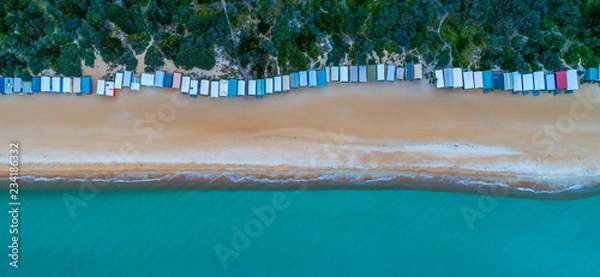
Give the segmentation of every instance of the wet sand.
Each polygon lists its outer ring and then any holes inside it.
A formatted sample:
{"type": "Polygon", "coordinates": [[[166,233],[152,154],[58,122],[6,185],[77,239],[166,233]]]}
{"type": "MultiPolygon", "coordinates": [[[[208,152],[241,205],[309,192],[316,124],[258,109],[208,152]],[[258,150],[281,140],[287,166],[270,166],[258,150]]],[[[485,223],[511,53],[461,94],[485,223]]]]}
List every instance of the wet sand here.
{"type": "MultiPolygon", "coordinates": [[[[401,179],[416,182],[427,180],[450,185],[463,182],[492,184],[499,183],[528,190],[549,191],[596,185],[600,182],[600,90],[598,85],[581,85],[574,95],[515,96],[506,91],[482,95],[481,91],[437,90],[425,81],[413,82],[351,84],[330,84],[325,88],[301,89],[260,99],[245,97],[223,99],[189,98],[174,90],[143,87],[141,92],[119,91],[116,98],[94,96],[46,95],[0,97],[0,115],[3,119],[0,142],[19,141],[21,150],[21,174],[49,178],[59,177],[89,179],[142,179],[178,176],[184,181],[195,175],[210,179],[225,173],[239,177],[250,176],[254,180],[320,180],[324,178],[361,181],[401,179]],[[446,176],[454,176],[447,182],[446,176]]],[[[9,151],[3,151],[0,158],[6,160],[9,151]]]]}

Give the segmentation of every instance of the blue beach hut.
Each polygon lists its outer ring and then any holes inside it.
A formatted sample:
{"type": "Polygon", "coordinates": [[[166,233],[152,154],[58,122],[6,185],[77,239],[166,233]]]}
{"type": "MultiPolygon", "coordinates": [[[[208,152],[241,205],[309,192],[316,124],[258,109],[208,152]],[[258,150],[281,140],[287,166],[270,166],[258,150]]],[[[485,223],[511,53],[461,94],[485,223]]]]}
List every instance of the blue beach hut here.
{"type": "Polygon", "coordinates": [[[444,86],[444,88],[452,88],[454,87],[453,82],[454,78],[453,76],[453,72],[452,68],[447,68],[443,70],[444,86]]]}
{"type": "Polygon", "coordinates": [[[228,83],[228,97],[232,98],[236,96],[237,94],[237,89],[238,91],[237,84],[237,80],[233,79],[235,80],[229,80],[228,83]]]}
{"type": "Polygon", "coordinates": [[[411,62],[407,62],[405,66],[406,70],[406,80],[412,80],[414,79],[413,74],[413,63],[411,62]]]}
{"type": "Polygon", "coordinates": [[[584,78],[585,81],[587,82],[591,82],[598,81],[598,69],[596,68],[588,68],[586,71],[584,78]]]}
{"type": "Polygon", "coordinates": [[[91,77],[83,77],[81,80],[81,93],[84,94],[91,94],[92,92],[93,87],[92,86],[92,81],[91,77]]]}
{"type": "Polygon", "coordinates": [[[1,94],[5,94],[4,88],[5,84],[5,78],[1,77],[0,77],[0,92],[1,94]]]}
{"type": "Polygon", "coordinates": [[[173,74],[165,73],[163,81],[163,87],[168,88],[172,88],[173,78],[173,74]]]}
{"type": "Polygon", "coordinates": [[[265,80],[263,79],[259,79],[257,80],[256,81],[256,93],[257,97],[258,97],[262,98],[265,94],[265,80]]]}
{"type": "Polygon", "coordinates": [[[41,91],[41,79],[38,77],[34,77],[32,80],[32,92],[35,93],[40,93],[41,91]]]}
{"type": "Polygon", "coordinates": [[[484,93],[488,93],[493,87],[493,78],[491,70],[487,70],[482,72],[483,76],[483,91],[484,93]]]}
{"type": "Polygon", "coordinates": [[[492,78],[493,80],[493,90],[503,90],[504,88],[504,78],[503,74],[499,73],[497,74],[493,74],[492,78]]]}
{"type": "Polygon", "coordinates": [[[295,89],[299,88],[299,83],[300,79],[299,74],[298,72],[294,72],[290,74],[290,87],[291,89],[295,89]]]}
{"type": "Polygon", "coordinates": [[[317,73],[317,86],[322,87],[326,86],[326,72],[323,70],[318,70],[317,73]]]}

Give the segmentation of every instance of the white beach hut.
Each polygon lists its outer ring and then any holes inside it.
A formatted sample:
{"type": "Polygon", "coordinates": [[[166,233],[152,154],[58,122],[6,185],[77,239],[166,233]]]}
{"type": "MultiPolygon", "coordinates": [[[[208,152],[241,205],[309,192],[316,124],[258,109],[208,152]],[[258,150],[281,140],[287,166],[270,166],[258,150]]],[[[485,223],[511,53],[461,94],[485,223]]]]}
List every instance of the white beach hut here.
{"type": "Polygon", "coordinates": [[[15,78],[13,79],[14,85],[13,83],[14,89],[13,87],[13,92],[17,94],[22,94],[22,79],[20,78],[15,78]]]}
{"type": "Polygon", "coordinates": [[[512,72],[511,75],[512,75],[513,85],[513,90],[514,92],[518,92],[523,90],[522,79],[521,74],[518,72],[512,72]]]}
{"type": "Polygon", "coordinates": [[[395,78],[396,68],[394,65],[388,65],[387,72],[387,76],[386,80],[389,82],[394,82],[395,78]]]}
{"type": "Polygon", "coordinates": [[[132,77],[131,80],[131,89],[135,91],[140,91],[140,88],[141,82],[140,78],[134,77],[132,77]]]}
{"type": "Polygon", "coordinates": [[[436,87],[437,88],[444,88],[444,82],[443,71],[440,69],[436,70],[435,69],[436,87]]]}
{"type": "Polygon", "coordinates": [[[299,74],[300,79],[299,84],[300,87],[304,87],[308,86],[308,75],[307,71],[300,71],[299,74]]]}
{"type": "Polygon", "coordinates": [[[531,73],[526,73],[528,74],[523,74],[522,77],[523,91],[530,91],[534,89],[533,78],[533,74],[531,73]]]}
{"type": "Polygon", "coordinates": [[[6,94],[12,94],[14,90],[14,79],[9,77],[8,78],[4,78],[4,86],[2,87],[0,87],[0,90],[3,90],[3,93],[6,94]]]}
{"type": "Polygon", "coordinates": [[[556,90],[555,75],[554,73],[550,73],[545,75],[546,85],[546,90],[551,91],[552,91],[556,90]]]}
{"type": "Polygon", "coordinates": [[[61,83],[62,79],[61,77],[52,77],[52,92],[59,93],[61,92],[62,87],[61,83]]]}
{"type": "Polygon", "coordinates": [[[219,83],[219,97],[227,97],[228,95],[228,86],[229,88],[228,80],[220,80],[219,83]]]}
{"type": "Polygon", "coordinates": [[[256,94],[256,80],[249,80],[248,83],[248,96],[255,96],[256,94]]]}
{"type": "Polygon", "coordinates": [[[538,71],[533,73],[534,89],[534,90],[539,91],[545,90],[545,83],[544,72],[542,71],[538,71]]]}
{"type": "Polygon", "coordinates": [[[465,71],[467,72],[463,72],[463,87],[465,90],[469,90],[474,88],[474,73],[471,71],[465,71]]]}
{"type": "Polygon", "coordinates": [[[115,89],[114,85],[115,85],[114,81],[106,81],[105,96],[115,97],[115,89]]]}
{"type": "Polygon", "coordinates": [[[210,85],[210,81],[205,79],[204,79],[200,81],[200,95],[204,96],[208,96],[209,94],[210,85]]]}
{"type": "Polygon", "coordinates": [[[238,80],[237,89],[238,89],[237,94],[237,96],[245,96],[246,92],[246,84],[245,80],[238,80]]]}
{"type": "Polygon", "coordinates": [[[509,91],[513,90],[513,81],[512,77],[510,73],[503,73],[504,85],[504,90],[509,90],[509,91]]]}
{"type": "Polygon", "coordinates": [[[154,86],[154,74],[144,73],[143,73],[141,77],[141,85],[143,86],[147,86],[151,87],[154,86]]]}
{"type": "Polygon", "coordinates": [[[350,82],[358,82],[359,80],[358,66],[351,66],[350,69],[350,82]]]}
{"type": "Polygon", "coordinates": [[[308,81],[308,85],[309,87],[313,87],[317,86],[317,74],[316,70],[312,70],[310,71],[309,72],[308,81]]]}
{"type": "Polygon", "coordinates": [[[377,81],[379,81],[380,82],[385,80],[385,65],[383,64],[378,64],[377,67],[377,81]]]}
{"type": "Polygon", "coordinates": [[[72,93],[72,78],[68,77],[64,77],[62,81],[62,92],[67,93],[72,93]]]}
{"type": "Polygon", "coordinates": [[[331,82],[339,82],[340,80],[339,73],[339,67],[335,66],[332,66],[331,69],[331,73],[330,71],[331,77],[331,82]]]}
{"type": "Polygon", "coordinates": [[[463,81],[462,68],[457,67],[452,69],[453,75],[453,87],[455,88],[459,88],[463,87],[463,81]]]}
{"type": "Polygon", "coordinates": [[[210,86],[210,97],[215,98],[219,97],[219,82],[217,81],[211,81],[210,86]]]}
{"type": "Polygon", "coordinates": [[[476,71],[473,73],[474,79],[474,88],[483,88],[483,75],[482,71],[476,71]]]}
{"type": "MultiPolygon", "coordinates": [[[[154,86],[158,88],[163,88],[164,79],[165,73],[164,71],[156,71],[155,74],[154,86]]],[[[188,87],[188,92],[189,90],[189,85],[188,87]]]]}
{"type": "Polygon", "coordinates": [[[326,74],[326,82],[331,82],[331,69],[329,66],[325,68],[326,74]]]}
{"type": "Polygon", "coordinates": [[[115,81],[114,79],[115,84],[115,88],[118,89],[122,89],[123,85],[123,73],[119,72],[118,71],[115,75],[115,81]]]}
{"type": "Polygon", "coordinates": [[[73,82],[72,89],[73,93],[81,93],[81,78],[75,77],[74,79],[73,77],[73,82]]]}
{"type": "Polygon", "coordinates": [[[197,96],[198,94],[198,89],[199,81],[197,80],[192,80],[190,81],[189,92],[190,96],[197,96]]]}
{"type": "Polygon", "coordinates": [[[44,76],[42,76],[40,82],[41,86],[40,88],[41,92],[51,92],[51,81],[50,77],[44,76]]]}
{"type": "Polygon", "coordinates": [[[123,78],[122,87],[129,87],[131,86],[132,76],[132,72],[130,71],[124,71],[123,78]]]}
{"type": "Polygon", "coordinates": [[[265,94],[273,94],[273,78],[266,78],[265,81],[265,94]]]}
{"type": "Polygon", "coordinates": [[[341,66],[340,69],[340,82],[347,83],[349,82],[349,67],[347,66],[341,66]]]}
{"type": "Polygon", "coordinates": [[[396,68],[396,79],[399,80],[404,80],[404,77],[405,71],[404,67],[403,67],[400,66],[396,68]]]}
{"type": "Polygon", "coordinates": [[[182,78],[180,91],[184,94],[188,94],[189,92],[191,80],[192,79],[188,76],[183,76],[182,78]]]}
{"type": "Polygon", "coordinates": [[[568,70],[566,71],[567,81],[567,90],[577,90],[578,88],[578,81],[577,70],[568,70]]]}
{"type": "Polygon", "coordinates": [[[359,66],[359,82],[363,83],[366,82],[367,82],[367,67],[366,65],[363,65],[359,66]]]}
{"type": "Polygon", "coordinates": [[[423,73],[422,64],[418,63],[414,64],[414,80],[419,80],[423,78],[423,73]]]}
{"type": "Polygon", "coordinates": [[[106,84],[105,80],[97,80],[96,90],[96,94],[104,96],[105,94],[106,84]]]}
{"type": "Polygon", "coordinates": [[[285,91],[289,91],[290,89],[290,76],[288,75],[284,75],[283,78],[283,89],[284,93],[285,91]]]}
{"type": "Polygon", "coordinates": [[[277,76],[275,77],[274,78],[274,92],[277,93],[282,91],[282,80],[281,76],[277,76]]]}

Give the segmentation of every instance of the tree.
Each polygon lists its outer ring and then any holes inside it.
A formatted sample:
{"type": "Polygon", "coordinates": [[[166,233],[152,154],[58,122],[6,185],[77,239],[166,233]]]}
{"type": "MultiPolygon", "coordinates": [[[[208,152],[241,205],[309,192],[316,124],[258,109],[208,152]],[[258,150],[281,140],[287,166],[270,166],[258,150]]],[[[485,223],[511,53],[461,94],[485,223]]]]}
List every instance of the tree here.
{"type": "Polygon", "coordinates": [[[82,74],[81,64],[81,60],[79,56],[79,50],[76,44],[69,44],[65,47],[61,48],[60,56],[58,58],[58,72],[67,76],[81,76],[82,74]]]}
{"type": "Polygon", "coordinates": [[[153,45],[148,48],[144,58],[145,68],[145,72],[152,72],[156,71],[156,69],[164,65],[164,56],[156,46],[153,45]]]}

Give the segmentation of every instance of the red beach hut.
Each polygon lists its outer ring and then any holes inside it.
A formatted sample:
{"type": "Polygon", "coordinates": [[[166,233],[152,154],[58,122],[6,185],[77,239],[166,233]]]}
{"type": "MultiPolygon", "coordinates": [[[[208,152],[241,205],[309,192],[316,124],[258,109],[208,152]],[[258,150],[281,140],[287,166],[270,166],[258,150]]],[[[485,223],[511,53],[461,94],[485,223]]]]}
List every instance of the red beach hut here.
{"type": "Polygon", "coordinates": [[[559,71],[555,73],[556,77],[556,89],[558,89],[562,90],[567,88],[566,73],[566,71],[559,71]]]}

